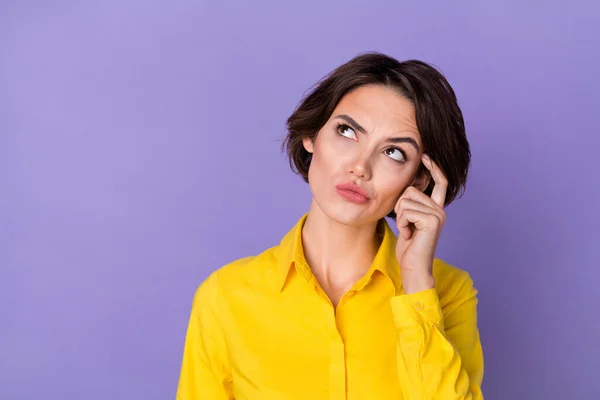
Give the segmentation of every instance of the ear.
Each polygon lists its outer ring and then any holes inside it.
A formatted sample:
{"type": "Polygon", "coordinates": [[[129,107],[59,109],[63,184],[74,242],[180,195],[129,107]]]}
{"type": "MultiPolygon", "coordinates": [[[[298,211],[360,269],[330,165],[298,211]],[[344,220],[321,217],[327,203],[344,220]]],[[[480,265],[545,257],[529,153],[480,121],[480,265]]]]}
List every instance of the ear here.
{"type": "Polygon", "coordinates": [[[415,177],[413,181],[412,186],[416,187],[419,191],[424,192],[428,186],[432,178],[427,168],[421,164],[420,164],[415,177]]]}
{"type": "Polygon", "coordinates": [[[314,143],[312,139],[308,137],[304,137],[303,140],[303,146],[308,153],[313,153],[314,151],[314,143]]]}

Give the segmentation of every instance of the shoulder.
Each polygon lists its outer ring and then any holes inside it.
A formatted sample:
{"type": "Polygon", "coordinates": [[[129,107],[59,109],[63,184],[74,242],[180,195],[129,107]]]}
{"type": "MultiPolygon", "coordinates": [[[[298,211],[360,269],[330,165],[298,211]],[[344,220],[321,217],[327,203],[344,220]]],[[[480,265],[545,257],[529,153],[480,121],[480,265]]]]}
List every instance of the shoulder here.
{"type": "Polygon", "coordinates": [[[196,297],[211,298],[216,299],[217,296],[235,292],[241,289],[253,287],[263,284],[275,278],[276,274],[276,264],[275,251],[276,247],[271,247],[258,254],[237,259],[226,264],[212,271],[208,276],[198,287],[196,293],[196,297]]]}
{"type": "Polygon", "coordinates": [[[473,280],[468,272],[448,263],[442,259],[436,258],[434,261],[433,272],[436,288],[440,301],[442,307],[445,308],[454,304],[461,303],[471,299],[476,298],[478,291],[475,289],[473,280]]]}

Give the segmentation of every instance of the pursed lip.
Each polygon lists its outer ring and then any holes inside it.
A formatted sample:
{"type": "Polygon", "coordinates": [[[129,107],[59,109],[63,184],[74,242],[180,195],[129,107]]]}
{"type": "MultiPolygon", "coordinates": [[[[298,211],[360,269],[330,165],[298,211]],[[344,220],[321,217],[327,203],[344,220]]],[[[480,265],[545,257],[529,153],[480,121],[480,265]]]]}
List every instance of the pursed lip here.
{"type": "Polygon", "coordinates": [[[345,190],[354,192],[364,197],[368,200],[370,197],[364,189],[354,183],[348,182],[349,183],[345,183],[337,185],[336,184],[336,189],[341,190],[345,190]]]}

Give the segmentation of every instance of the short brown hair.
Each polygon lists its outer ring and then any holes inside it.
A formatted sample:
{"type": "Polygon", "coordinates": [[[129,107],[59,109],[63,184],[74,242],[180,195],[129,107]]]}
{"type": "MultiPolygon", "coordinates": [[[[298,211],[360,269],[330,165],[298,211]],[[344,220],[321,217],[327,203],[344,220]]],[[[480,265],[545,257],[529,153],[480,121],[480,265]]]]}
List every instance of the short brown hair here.
{"type": "MultiPolygon", "coordinates": [[[[303,139],[307,137],[314,140],[318,132],[327,122],[341,98],[357,87],[369,84],[376,84],[396,89],[414,105],[418,130],[426,153],[442,168],[448,180],[448,186],[445,203],[445,207],[463,193],[465,188],[471,156],[469,144],[467,140],[462,112],[458,105],[456,95],[445,77],[433,66],[418,60],[399,61],[382,53],[368,52],[360,54],[334,70],[314,85],[287,120],[288,133],[283,144],[289,158],[290,167],[307,182],[311,156],[303,146],[303,139]]],[[[424,194],[431,195],[434,184],[431,180],[424,194]]],[[[425,168],[421,163],[418,174],[425,168]]],[[[394,211],[387,216],[395,218],[394,211]]]]}

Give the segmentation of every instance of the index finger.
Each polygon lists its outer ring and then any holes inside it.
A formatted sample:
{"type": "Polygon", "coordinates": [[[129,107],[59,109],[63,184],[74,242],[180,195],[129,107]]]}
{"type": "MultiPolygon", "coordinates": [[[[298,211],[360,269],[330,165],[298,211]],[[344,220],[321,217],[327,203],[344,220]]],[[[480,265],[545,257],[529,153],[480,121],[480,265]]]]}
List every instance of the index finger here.
{"type": "Polygon", "coordinates": [[[428,170],[429,170],[434,181],[434,186],[431,197],[439,206],[444,207],[448,183],[447,179],[441,169],[430,157],[423,153],[422,160],[423,158],[423,163],[428,170]]]}

